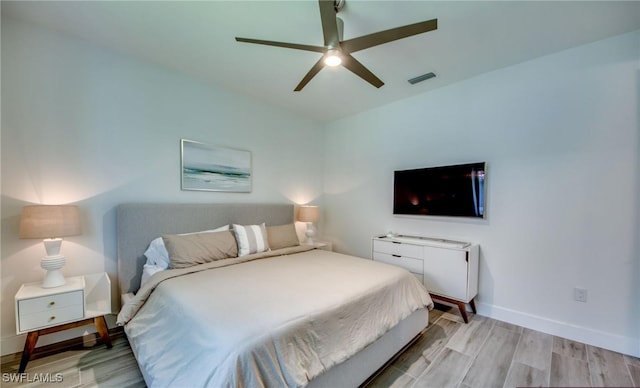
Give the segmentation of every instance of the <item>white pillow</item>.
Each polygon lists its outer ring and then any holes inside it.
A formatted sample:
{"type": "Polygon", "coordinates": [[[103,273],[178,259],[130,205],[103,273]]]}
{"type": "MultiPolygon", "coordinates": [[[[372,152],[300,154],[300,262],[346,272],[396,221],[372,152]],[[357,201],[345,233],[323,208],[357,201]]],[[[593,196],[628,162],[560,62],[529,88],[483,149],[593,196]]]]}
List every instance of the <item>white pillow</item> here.
{"type": "MultiPolygon", "coordinates": [[[[146,264],[151,266],[158,267],[162,269],[167,269],[169,266],[170,259],[162,238],[162,236],[152,240],[144,254],[147,259],[146,264]]],[[[202,233],[211,233],[225,231],[229,231],[229,225],[225,225],[218,228],[212,230],[208,230],[199,232],[185,233],[180,235],[188,235],[202,233]]],[[[144,270],[143,275],[144,277],[144,270]]]]}
{"type": "Polygon", "coordinates": [[[167,269],[166,267],[162,267],[155,265],[145,264],[143,267],[143,272],[142,274],[140,287],[142,287],[148,280],[151,276],[157,272],[159,272],[167,269]]]}
{"type": "Polygon", "coordinates": [[[257,225],[244,225],[233,224],[233,231],[236,237],[238,248],[238,256],[240,257],[255,253],[267,251],[270,249],[269,247],[267,235],[264,223],[257,225]]]}

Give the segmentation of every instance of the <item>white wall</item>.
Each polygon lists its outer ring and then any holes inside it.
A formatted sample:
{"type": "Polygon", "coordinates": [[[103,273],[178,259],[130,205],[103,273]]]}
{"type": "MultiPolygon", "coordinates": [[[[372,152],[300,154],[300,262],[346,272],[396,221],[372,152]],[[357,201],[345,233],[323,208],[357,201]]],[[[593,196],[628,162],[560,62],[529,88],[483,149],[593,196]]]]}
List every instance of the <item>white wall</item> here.
{"type": "MultiPolygon", "coordinates": [[[[68,260],[62,272],[67,276],[106,271],[110,274],[115,293],[116,273],[115,207],[122,202],[249,202],[299,203],[318,202],[321,194],[322,150],[308,150],[307,144],[323,143],[318,123],[249,99],[220,90],[191,78],[87,43],[81,40],[30,25],[2,19],[2,175],[1,320],[2,354],[20,351],[25,342],[23,337],[16,337],[13,297],[22,283],[42,280],[44,272],[38,264],[45,251],[40,241],[18,239],[17,233],[22,206],[33,203],[52,204],[76,203],[81,211],[83,235],[64,239],[62,251],[68,260]],[[180,138],[186,138],[216,145],[251,150],[253,159],[253,190],[250,194],[180,191],[180,138]]],[[[58,336],[44,337],[38,345],[75,335],[62,333],[58,336]]]]}
{"type": "Polygon", "coordinates": [[[481,245],[479,313],[573,339],[640,356],[640,163],[639,116],[640,31],[635,32],[499,70],[438,90],[331,123],[327,128],[325,167],[325,230],[337,250],[370,258],[372,236],[390,231],[473,241],[481,245]],[[471,162],[487,161],[487,220],[422,217],[394,217],[392,213],[393,170],[471,162]],[[588,288],[588,303],[573,301],[574,286],[588,288]]]}

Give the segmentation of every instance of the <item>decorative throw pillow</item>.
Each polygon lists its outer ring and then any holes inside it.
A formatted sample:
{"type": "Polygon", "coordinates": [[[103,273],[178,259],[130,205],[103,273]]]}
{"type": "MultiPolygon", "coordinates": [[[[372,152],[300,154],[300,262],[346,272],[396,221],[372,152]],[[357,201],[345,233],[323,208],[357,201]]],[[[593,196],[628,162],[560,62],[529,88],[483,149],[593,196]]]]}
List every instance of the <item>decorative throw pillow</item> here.
{"type": "Polygon", "coordinates": [[[237,248],[234,236],[230,231],[222,231],[224,232],[206,233],[202,233],[186,235],[165,235],[162,237],[170,258],[170,268],[185,268],[191,266],[228,258],[237,257],[237,248]]]}
{"type": "MultiPolygon", "coordinates": [[[[144,254],[147,259],[146,261],[146,265],[156,266],[165,269],[169,268],[170,262],[169,255],[165,246],[162,237],[156,237],[150,244],[144,254]]],[[[230,230],[228,224],[215,229],[189,233],[184,233],[179,235],[189,235],[203,233],[211,233],[230,230]]]]}
{"type": "Polygon", "coordinates": [[[288,247],[301,245],[294,225],[295,224],[284,224],[286,225],[270,226],[266,227],[267,235],[270,249],[274,250],[288,247]]]}
{"type": "Polygon", "coordinates": [[[257,225],[243,225],[233,224],[233,229],[236,239],[238,251],[238,256],[240,257],[255,253],[267,251],[270,249],[265,228],[265,223],[257,225]]]}

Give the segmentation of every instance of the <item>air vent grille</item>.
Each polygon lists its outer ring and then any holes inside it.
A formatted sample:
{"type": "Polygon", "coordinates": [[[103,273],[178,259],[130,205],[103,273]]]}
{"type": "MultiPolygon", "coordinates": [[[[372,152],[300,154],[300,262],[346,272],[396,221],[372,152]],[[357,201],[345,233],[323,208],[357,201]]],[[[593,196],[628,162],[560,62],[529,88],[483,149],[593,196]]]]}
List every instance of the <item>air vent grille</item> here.
{"type": "Polygon", "coordinates": [[[414,84],[436,77],[436,76],[433,72],[429,72],[429,73],[424,74],[413,78],[408,80],[409,83],[413,85],[414,84]]]}

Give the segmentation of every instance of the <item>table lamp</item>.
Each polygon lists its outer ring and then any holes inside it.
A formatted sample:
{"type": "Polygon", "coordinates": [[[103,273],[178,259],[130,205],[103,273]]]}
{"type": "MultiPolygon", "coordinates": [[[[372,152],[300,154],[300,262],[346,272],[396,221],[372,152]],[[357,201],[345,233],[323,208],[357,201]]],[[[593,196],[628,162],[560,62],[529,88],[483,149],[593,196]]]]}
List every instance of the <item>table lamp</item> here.
{"type": "Polygon", "coordinates": [[[307,226],[306,235],[307,239],[306,244],[313,244],[313,235],[314,237],[313,223],[319,220],[319,206],[300,206],[298,214],[298,220],[302,222],[306,222],[307,226]]]}
{"type": "Polygon", "coordinates": [[[41,267],[47,271],[42,284],[42,288],[52,288],[61,286],[66,283],[63,275],[60,270],[65,264],[65,257],[59,254],[62,241],[61,237],[72,236],[81,234],[78,209],[76,206],[62,205],[34,205],[23,207],[19,233],[19,237],[25,239],[43,239],[47,255],[40,262],[41,267]]]}

